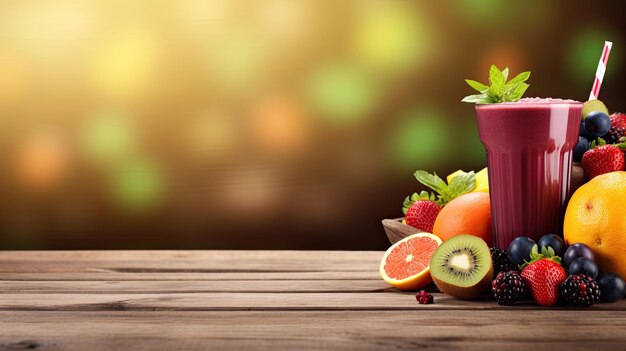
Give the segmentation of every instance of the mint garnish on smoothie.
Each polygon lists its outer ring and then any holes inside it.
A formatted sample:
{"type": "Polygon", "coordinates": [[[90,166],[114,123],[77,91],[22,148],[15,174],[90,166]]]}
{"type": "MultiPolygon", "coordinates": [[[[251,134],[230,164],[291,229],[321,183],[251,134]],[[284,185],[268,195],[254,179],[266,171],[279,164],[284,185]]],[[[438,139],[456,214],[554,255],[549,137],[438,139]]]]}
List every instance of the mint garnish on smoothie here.
{"type": "Polygon", "coordinates": [[[482,104],[487,104],[507,102],[516,102],[521,98],[529,86],[525,81],[529,79],[531,73],[528,71],[521,73],[507,82],[509,71],[508,67],[501,71],[494,65],[492,65],[489,74],[489,81],[490,85],[486,85],[482,83],[469,79],[464,80],[473,88],[481,93],[464,97],[463,102],[482,104]]]}

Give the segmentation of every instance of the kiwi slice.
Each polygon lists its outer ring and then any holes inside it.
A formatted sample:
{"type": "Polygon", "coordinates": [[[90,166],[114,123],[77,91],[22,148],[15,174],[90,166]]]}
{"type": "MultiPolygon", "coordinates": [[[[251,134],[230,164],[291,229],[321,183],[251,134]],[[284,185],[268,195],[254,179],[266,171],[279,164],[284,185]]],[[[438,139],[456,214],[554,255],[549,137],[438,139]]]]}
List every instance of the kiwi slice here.
{"type": "Polygon", "coordinates": [[[594,111],[599,111],[604,112],[608,117],[609,113],[608,110],[604,103],[602,101],[598,100],[590,100],[585,102],[584,101],[581,116],[581,121],[585,119],[589,113],[593,112],[594,111]]]}
{"type": "Polygon", "coordinates": [[[459,235],[444,241],[434,253],[430,262],[430,272],[433,279],[438,288],[444,293],[458,298],[467,299],[477,298],[483,291],[489,287],[493,273],[492,261],[490,252],[488,247],[484,240],[475,236],[469,235],[459,235]]]}

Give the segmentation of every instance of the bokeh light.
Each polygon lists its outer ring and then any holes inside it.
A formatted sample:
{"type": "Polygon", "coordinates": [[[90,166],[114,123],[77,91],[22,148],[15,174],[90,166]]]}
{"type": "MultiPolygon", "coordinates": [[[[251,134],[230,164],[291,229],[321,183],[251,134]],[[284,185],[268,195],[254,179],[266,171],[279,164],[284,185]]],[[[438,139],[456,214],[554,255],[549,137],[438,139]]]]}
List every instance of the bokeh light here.
{"type": "Polygon", "coordinates": [[[311,25],[311,14],[314,10],[310,2],[303,1],[281,0],[266,0],[259,2],[259,8],[258,13],[261,30],[279,46],[286,43],[291,44],[301,40],[306,36],[307,32],[311,25]]]}
{"type": "Polygon", "coordinates": [[[143,211],[148,210],[162,203],[165,195],[165,177],[162,171],[158,165],[151,161],[146,159],[136,159],[119,168],[112,176],[111,183],[111,190],[115,200],[119,205],[125,209],[133,211],[143,211]]]}
{"type": "Polygon", "coordinates": [[[240,131],[237,122],[233,116],[221,111],[202,110],[194,114],[187,126],[184,128],[183,143],[186,144],[193,158],[200,160],[211,160],[222,159],[225,157],[231,156],[239,139],[240,131]]]}
{"type": "Polygon", "coordinates": [[[378,92],[375,83],[366,71],[349,64],[334,64],[323,67],[314,73],[309,82],[308,93],[311,105],[318,112],[318,116],[333,124],[342,124],[361,120],[368,117],[378,98],[378,92]]]}
{"type": "Polygon", "coordinates": [[[135,132],[129,116],[123,112],[115,110],[103,110],[93,114],[86,122],[83,128],[82,135],[82,144],[86,156],[96,163],[109,165],[120,161],[136,153],[137,144],[135,132]]]}
{"type": "MultiPolygon", "coordinates": [[[[602,52],[605,40],[613,40],[616,36],[608,30],[604,29],[600,26],[582,28],[572,39],[567,49],[567,65],[569,76],[573,81],[581,86],[588,85],[590,91],[592,85],[600,56],[602,52]]],[[[622,50],[619,46],[614,45],[611,54],[611,59],[607,67],[607,75],[614,75],[618,73],[622,65],[616,61],[616,57],[619,57],[622,50]]]]}
{"type": "Polygon", "coordinates": [[[20,59],[18,56],[9,54],[8,52],[4,52],[0,57],[0,107],[5,106],[20,100],[23,96],[26,90],[28,84],[27,79],[27,74],[23,59],[20,59]]]}
{"type": "Polygon", "coordinates": [[[240,220],[265,214],[270,213],[274,210],[283,197],[279,176],[276,171],[261,168],[252,167],[244,170],[229,174],[219,180],[220,185],[216,192],[216,201],[222,206],[229,209],[240,220]]]}
{"type": "Polygon", "coordinates": [[[414,1],[398,0],[331,1],[320,0],[182,0],[176,1],[0,0],[0,146],[3,185],[0,189],[0,249],[27,248],[68,249],[144,248],[232,248],[383,249],[388,246],[379,219],[397,215],[403,197],[418,186],[411,175],[418,168],[445,175],[457,169],[480,169],[485,166],[485,152],[477,134],[474,107],[459,101],[471,91],[464,78],[486,81],[489,66],[509,67],[512,75],[526,70],[533,71],[528,95],[587,98],[604,39],[615,42],[600,96],[613,112],[626,110],[620,83],[625,80],[623,53],[626,36],[625,5],[620,2],[598,6],[569,1],[433,0],[414,1]],[[184,228],[184,235],[171,235],[175,228],[184,228]]]}
{"type": "Polygon", "coordinates": [[[97,47],[92,54],[91,61],[88,65],[88,75],[90,83],[96,92],[107,98],[136,98],[150,91],[156,82],[162,58],[162,45],[157,34],[148,26],[140,26],[121,29],[114,32],[97,47]]]}
{"type": "Polygon", "coordinates": [[[442,159],[453,157],[450,153],[454,144],[453,139],[453,132],[445,114],[435,108],[423,106],[412,109],[394,126],[389,137],[389,143],[391,156],[398,166],[403,167],[419,167],[419,169],[431,169],[434,165],[442,163],[442,159]]]}
{"type": "Polygon", "coordinates": [[[179,18],[179,22],[182,27],[186,29],[188,34],[199,40],[206,40],[208,35],[215,34],[217,28],[224,27],[225,21],[230,20],[233,13],[234,2],[230,1],[216,0],[180,0],[174,8],[179,18]]]}
{"type": "Polygon", "coordinates": [[[291,155],[299,153],[307,144],[310,140],[310,127],[307,113],[301,103],[292,96],[280,94],[273,94],[261,99],[253,109],[250,123],[254,138],[258,145],[264,150],[277,154],[291,155]]]}
{"type": "Polygon", "coordinates": [[[67,176],[69,172],[70,160],[69,149],[66,140],[57,132],[50,130],[37,130],[29,133],[20,139],[15,146],[14,162],[13,167],[15,177],[18,183],[29,190],[36,191],[46,191],[58,187],[67,176]]]}
{"type": "Polygon", "coordinates": [[[395,72],[404,70],[421,63],[428,57],[436,56],[436,51],[434,33],[435,27],[429,24],[427,19],[407,2],[387,1],[378,1],[376,2],[365,2],[361,15],[356,22],[354,38],[355,54],[359,61],[367,67],[384,72],[395,72]]]}
{"type": "Polygon", "coordinates": [[[13,2],[2,11],[0,11],[0,31],[2,31],[2,38],[8,40],[11,44],[29,52],[33,59],[47,61],[63,58],[78,51],[86,46],[95,27],[95,19],[93,7],[87,2],[58,0],[49,2],[43,1],[34,6],[32,2],[13,2]]]}
{"type": "Polygon", "coordinates": [[[525,32],[532,31],[554,22],[555,15],[559,13],[559,5],[555,2],[539,0],[527,0],[523,2],[510,2],[495,0],[483,0],[477,1],[455,0],[445,2],[461,21],[465,28],[469,30],[481,29],[485,37],[492,38],[506,33],[508,39],[512,32],[524,33],[525,32]]]}
{"type": "Polygon", "coordinates": [[[455,129],[456,136],[455,139],[459,141],[454,150],[462,155],[463,163],[469,166],[476,166],[485,167],[487,166],[486,151],[479,137],[478,129],[476,119],[468,115],[467,121],[464,122],[464,127],[455,129]]]}
{"type": "Polygon", "coordinates": [[[251,86],[254,86],[263,73],[263,69],[267,61],[269,52],[267,47],[267,43],[262,41],[257,34],[249,31],[241,30],[230,32],[227,40],[222,39],[210,42],[207,46],[208,62],[212,79],[225,88],[238,92],[242,91],[247,92],[251,86]]]}
{"type": "Polygon", "coordinates": [[[509,12],[511,7],[513,6],[517,7],[517,4],[511,4],[498,0],[482,0],[478,1],[454,0],[450,4],[455,11],[466,20],[470,21],[474,24],[484,26],[488,26],[501,23],[509,20],[511,16],[506,16],[502,14],[509,12]]]}
{"type": "Polygon", "coordinates": [[[521,47],[507,42],[500,42],[492,45],[483,55],[481,59],[476,61],[476,63],[473,75],[479,81],[488,82],[488,71],[485,69],[493,64],[502,69],[508,67],[510,71],[510,78],[524,71],[531,69],[526,55],[521,47]]]}

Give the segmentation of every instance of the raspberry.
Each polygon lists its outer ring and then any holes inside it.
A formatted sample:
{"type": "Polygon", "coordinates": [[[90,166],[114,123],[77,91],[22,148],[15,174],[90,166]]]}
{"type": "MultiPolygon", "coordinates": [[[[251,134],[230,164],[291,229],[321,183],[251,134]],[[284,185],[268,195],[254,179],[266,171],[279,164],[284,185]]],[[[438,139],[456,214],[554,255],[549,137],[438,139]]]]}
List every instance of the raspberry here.
{"type": "Polygon", "coordinates": [[[507,251],[492,247],[490,251],[492,258],[493,265],[494,277],[500,272],[506,271],[517,270],[515,265],[510,262],[508,258],[507,251]]]}
{"type": "Polygon", "coordinates": [[[434,302],[433,297],[433,296],[424,290],[422,290],[418,292],[416,296],[416,300],[420,303],[418,304],[431,304],[434,302]]]}
{"type": "Polygon", "coordinates": [[[500,272],[492,282],[492,291],[495,299],[499,305],[511,305],[520,299],[524,294],[526,289],[520,273],[517,271],[508,271],[504,272],[500,272]]]}
{"type": "Polygon", "coordinates": [[[561,298],[565,301],[571,304],[581,306],[589,306],[600,301],[600,291],[599,286],[595,280],[586,274],[580,274],[578,275],[571,275],[561,284],[560,288],[561,298]]]}
{"type": "Polygon", "coordinates": [[[612,126],[609,130],[609,132],[602,137],[606,142],[608,144],[616,144],[620,143],[620,138],[626,134],[626,129],[616,126],[612,126]]]}

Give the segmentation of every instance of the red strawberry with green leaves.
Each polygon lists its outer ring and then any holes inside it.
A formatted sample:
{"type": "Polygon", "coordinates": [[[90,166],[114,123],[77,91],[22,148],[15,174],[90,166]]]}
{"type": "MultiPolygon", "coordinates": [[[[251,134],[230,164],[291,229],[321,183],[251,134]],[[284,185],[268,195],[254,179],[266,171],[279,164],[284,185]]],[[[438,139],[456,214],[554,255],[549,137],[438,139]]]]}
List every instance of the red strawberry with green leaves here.
{"type": "Polygon", "coordinates": [[[542,253],[538,253],[538,246],[534,245],[530,255],[531,261],[523,265],[521,275],[524,283],[530,292],[533,298],[539,305],[548,306],[554,305],[558,302],[560,294],[560,285],[567,278],[567,274],[561,265],[561,257],[555,256],[554,250],[548,246],[548,248],[542,247],[542,253]]]}
{"type": "MultiPolygon", "coordinates": [[[[412,202],[405,213],[405,218],[406,224],[425,232],[432,233],[434,223],[438,215],[441,210],[441,206],[433,200],[430,200],[431,195],[426,192],[422,192],[415,201],[411,199],[415,196],[408,197],[405,200],[405,205],[410,202],[412,202]]],[[[432,196],[434,199],[434,194],[432,196]]]]}
{"type": "Polygon", "coordinates": [[[451,180],[450,184],[446,184],[436,173],[431,174],[425,171],[417,170],[415,174],[416,179],[421,183],[435,191],[438,194],[422,191],[420,194],[416,193],[406,197],[403,203],[403,211],[405,215],[406,224],[426,232],[431,233],[433,229],[434,223],[441,209],[446,203],[459,196],[473,190],[475,186],[475,175],[473,171],[459,175],[451,180]]]}
{"type": "Polygon", "coordinates": [[[625,155],[619,147],[612,145],[607,145],[603,139],[599,138],[598,140],[591,143],[591,149],[584,153],[582,159],[582,166],[584,170],[586,178],[590,180],[599,175],[616,171],[623,171],[625,166],[625,155]]]}

